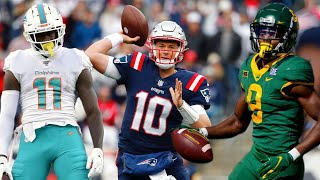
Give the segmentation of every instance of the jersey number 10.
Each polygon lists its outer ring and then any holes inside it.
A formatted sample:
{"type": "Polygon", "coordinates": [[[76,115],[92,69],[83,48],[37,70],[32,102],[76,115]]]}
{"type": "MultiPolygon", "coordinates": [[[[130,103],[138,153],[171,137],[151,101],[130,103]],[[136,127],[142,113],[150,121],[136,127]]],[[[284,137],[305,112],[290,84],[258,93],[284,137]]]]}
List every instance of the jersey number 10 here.
{"type": "Polygon", "coordinates": [[[151,134],[153,135],[160,136],[164,134],[166,132],[167,118],[169,115],[172,108],[172,103],[167,99],[156,96],[150,98],[148,103],[147,104],[146,102],[148,98],[149,93],[141,91],[143,92],[140,92],[136,95],[137,101],[135,112],[132,123],[131,128],[137,131],[139,131],[141,124],[141,122],[143,122],[143,126],[142,127],[147,134],[151,134]],[[158,127],[153,127],[153,123],[155,119],[155,115],[156,109],[158,105],[162,107],[162,111],[158,121],[158,127]],[[146,113],[144,117],[143,115],[146,107],[146,103],[147,105],[146,113]],[[142,121],[143,116],[145,121],[142,121]]]}
{"type": "Polygon", "coordinates": [[[44,78],[36,78],[33,82],[33,88],[37,89],[38,95],[38,108],[41,109],[45,109],[49,108],[47,106],[46,97],[48,92],[52,91],[53,93],[53,100],[52,104],[54,109],[59,110],[61,109],[61,78],[50,78],[48,82],[48,87],[47,85],[46,78],[42,77],[44,78]]]}

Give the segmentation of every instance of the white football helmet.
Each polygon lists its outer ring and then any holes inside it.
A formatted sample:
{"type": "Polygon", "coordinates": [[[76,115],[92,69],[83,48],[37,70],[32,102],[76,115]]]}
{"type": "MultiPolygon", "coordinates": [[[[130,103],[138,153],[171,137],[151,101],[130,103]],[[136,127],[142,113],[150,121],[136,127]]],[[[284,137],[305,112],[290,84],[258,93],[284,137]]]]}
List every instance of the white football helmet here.
{"type": "Polygon", "coordinates": [[[47,56],[52,55],[52,53],[57,51],[59,47],[63,46],[63,37],[65,33],[65,25],[63,22],[62,17],[59,11],[54,7],[48,4],[44,3],[40,3],[32,6],[26,13],[24,17],[24,35],[26,39],[31,45],[32,48],[41,54],[47,56]],[[52,31],[56,31],[56,38],[48,41],[41,41],[37,40],[37,34],[45,32],[49,32],[52,31]],[[49,49],[45,46],[50,44],[49,49]]]}
{"type": "Polygon", "coordinates": [[[179,62],[183,60],[183,54],[186,49],[187,42],[185,34],[182,28],[176,23],[172,21],[163,21],[155,26],[152,31],[148,39],[149,52],[149,56],[151,60],[155,61],[155,64],[161,68],[162,69],[168,69],[173,66],[178,62],[179,62]],[[177,51],[173,51],[169,50],[167,51],[171,51],[172,55],[172,59],[160,59],[157,54],[160,54],[160,50],[155,48],[155,41],[157,40],[165,40],[178,41],[180,45],[178,50],[177,51]]]}

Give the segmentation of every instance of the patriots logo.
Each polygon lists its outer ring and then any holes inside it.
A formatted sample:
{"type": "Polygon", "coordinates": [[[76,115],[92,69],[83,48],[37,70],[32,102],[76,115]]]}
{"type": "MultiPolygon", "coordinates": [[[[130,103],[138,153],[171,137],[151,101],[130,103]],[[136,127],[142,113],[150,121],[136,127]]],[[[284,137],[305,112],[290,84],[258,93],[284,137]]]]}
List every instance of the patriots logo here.
{"type": "Polygon", "coordinates": [[[205,99],[208,104],[210,100],[210,93],[208,88],[201,90],[200,91],[202,95],[205,99]]]}
{"type": "Polygon", "coordinates": [[[155,158],[151,158],[146,160],[145,160],[137,164],[137,165],[141,165],[148,164],[151,166],[156,166],[157,162],[157,159],[155,158]]]}

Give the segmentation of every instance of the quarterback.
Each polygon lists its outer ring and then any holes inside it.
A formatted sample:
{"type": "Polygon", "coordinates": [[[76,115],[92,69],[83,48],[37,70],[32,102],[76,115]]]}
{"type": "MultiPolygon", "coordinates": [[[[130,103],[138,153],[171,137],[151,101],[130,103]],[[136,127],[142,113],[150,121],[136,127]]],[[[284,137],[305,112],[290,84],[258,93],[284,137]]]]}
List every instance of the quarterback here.
{"type": "Polygon", "coordinates": [[[0,126],[2,129],[0,133],[0,180],[5,172],[11,180],[35,180],[46,179],[52,163],[58,180],[85,180],[98,175],[103,169],[103,158],[102,145],[103,133],[101,115],[97,103],[97,98],[92,86],[92,78],[90,72],[92,65],[84,52],[76,49],[69,49],[62,47],[65,28],[60,14],[57,9],[50,5],[44,3],[31,6],[24,16],[24,34],[27,41],[31,44],[31,48],[26,50],[20,50],[10,53],[5,60],[4,69],[5,73],[4,82],[4,88],[1,100],[0,126]],[[76,122],[74,105],[78,95],[84,103],[94,147],[88,159],[82,140],[79,127],[76,122]],[[20,140],[18,153],[13,165],[12,172],[7,160],[8,156],[8,148],[12,138],[15,116],[19,99],[22,109],[22,125],[16,129],[15,137],[20,140]]]}
{"type": "Polygon", "coordinates": [[[174,150],[171,140],[170,129],[175,128],[182,123],[190,124],[194,127],[203,127],[210,126],[210,121],[206,113],[205,109],[209,108],[209,93],[208,84],[204,76],[199,74],[181,69],[175,67],[175,64],[183,60],[183,53],[187,44],[185,35],[181,27],[173,21],[163,21],[155,26],[149,37],[149,56],[140,52],[136,52],[120,58],[116,58],[106,55],[111,48],[123,42],[128,43],[133,43],[139,39],[139,37],[131,38],[121,33],[115,33],[107,36],[103,39],[90,46],[86,51],[95,69],[107,76],[117,80],[118,84],[125,84],[127,92],[127,105],[121,128],[119,143],[119,152],[117,160],[118,172],[119,180],[134,180],[138,179],[142,180],[157,179],[167,180],[172,179],[187,180],[188,176],[181,159],[174,150]]]}

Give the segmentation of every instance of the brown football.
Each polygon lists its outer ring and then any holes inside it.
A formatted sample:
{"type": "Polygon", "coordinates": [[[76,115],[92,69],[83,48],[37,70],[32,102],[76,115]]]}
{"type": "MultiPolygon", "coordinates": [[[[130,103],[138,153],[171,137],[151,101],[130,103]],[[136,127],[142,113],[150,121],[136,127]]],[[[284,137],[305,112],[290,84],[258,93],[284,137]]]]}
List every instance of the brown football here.
{"type": "Polygon", "coordinates": [[[183,128],[181,129],[175,129],[175,130],[171,132],[171,134],[173,145],[177,152],[185,159],[192,162],[199,163],[205,163],[209,162],[213,160],[213,154],[211,146],[208,139],[200,133],[198,131],[190,129],[183,128]]]}
{"type": "Polygon", "coordinates": [[[135,7],[131,5],[126,5],[122,13],[121,20],[121,24],[124,35],[125,34],[133,38],[140,35],[140,38],[137,42],[133,43],[139,46],[143,46],[145,43],[148,37],[149,30],[148,25],[148,23],[145,16],[144,15],[140,10],[135,7]]]}

